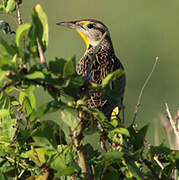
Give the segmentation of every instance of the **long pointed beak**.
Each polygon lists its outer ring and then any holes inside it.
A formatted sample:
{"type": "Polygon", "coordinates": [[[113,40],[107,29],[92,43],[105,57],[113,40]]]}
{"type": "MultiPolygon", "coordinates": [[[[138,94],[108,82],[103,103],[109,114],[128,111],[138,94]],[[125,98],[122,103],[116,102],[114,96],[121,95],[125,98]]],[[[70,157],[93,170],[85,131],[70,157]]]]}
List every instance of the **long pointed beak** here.
{"type": "Polygon", "coordinates": [[[80,26],[74,22],[70,21],[72,22],[60,22],[55,24],[58,25],[66,27],[73,29],[79,29],[80,26]]]}
{"type": "Polygon", "coordinates": [[[85,35],[84,30],[85,32],[85,28],[81,25],[77,23],[75,22],[77,21],[72,21],[68,22],[60,22],[55,24],[58,25],[66,27],[71,29],[75,29],[79,34],[85,42],[88,50],[89,47],[89,41],[87,35],[85,35]]]}

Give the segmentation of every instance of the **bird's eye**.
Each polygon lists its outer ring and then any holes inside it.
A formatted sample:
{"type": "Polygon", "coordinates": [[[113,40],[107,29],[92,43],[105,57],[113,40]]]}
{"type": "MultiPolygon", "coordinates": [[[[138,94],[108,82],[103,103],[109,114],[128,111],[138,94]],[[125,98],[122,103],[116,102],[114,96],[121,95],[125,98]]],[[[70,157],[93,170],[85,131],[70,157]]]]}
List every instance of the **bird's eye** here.
{"type": "Polygon", "coordinates": [[[89,24],[86,26],[90,29],[92,29],[94,27],[93,24],[89,24]]]}

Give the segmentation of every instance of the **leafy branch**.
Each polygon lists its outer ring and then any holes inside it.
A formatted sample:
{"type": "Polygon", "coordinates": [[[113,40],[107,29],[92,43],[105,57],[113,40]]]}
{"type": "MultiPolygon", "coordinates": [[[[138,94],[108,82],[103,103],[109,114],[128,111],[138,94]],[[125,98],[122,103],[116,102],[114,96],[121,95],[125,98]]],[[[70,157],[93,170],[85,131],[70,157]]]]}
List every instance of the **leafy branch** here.
{"type": "MultiPolygon", "coordinates": [[[[67,179],[112,179],[116,180],[121,179],[171,179],[173,174],[177,172],[179,157],[178,152],[167,147],[162,143],[158,146],[151,145],[146,148],[146,143],[145,138],[148,128],[148,124],[139,129],[135,126],[126,127],[126,125],[120,123],[118,116],[114,113],[109,119],[98,109],[92,108],[88,108],[85,102],[85,98],[81,93],[81,89],[85,83],[85,79],[75,73],[75,67],[76,61],[74,57],[67,60],[57,57],[49,59],[45,58],[45,52],[48,47],[48,40],[49,34],[47,17],[41,6],[38,4],[33,8],[31,16],[32,22],[22,22],[23,17],[21,13],[20,8],[26,1],[7,0],[3,0],[0,5],[0,12],[8,15],[17,14],[17,20],[18,24],[14,34],[14,41],[9,42],[7,38],[0,37],[0,141],[0,179],[58,179],[62,180],[67,179]],[[37,106],[35,89],[42,87],[41,91],[50,95],[51,99],[45,103],[37,106]],[[46,115],[50,113],[54,113],[58,120],[54,120],[53,117],[46,120],[46,115]],[[106,147],[101,150],[100,144],[103,137],[106,147]],[[91,135],[96,135],[92,141],[91,135]]],[[[91,84],[90,88],[99,91],[113,102],[115,102],[119,99],[114,92],[110,92],[109,84],[119,78],[125,72],[118,70],[106,76],[101,85],[95,84],[91,84]]],[[[143,92],[149,81],[158,61],[157,56],[154,65],[141,90],[133,117],[133,125],[135,122],[136,117],[140,105],[143,92]]],[[[12,33],[8,22],[0,21],[0,29],[8,32],[7,35],[12,33]]],[[[168,108],[166,109],[171,122],[172,118],[168,108]]],[[[178,131],[175,124],[175,133],[178,131]]],[[[97,45],[94,55],[98,49],[97,45]]]]}

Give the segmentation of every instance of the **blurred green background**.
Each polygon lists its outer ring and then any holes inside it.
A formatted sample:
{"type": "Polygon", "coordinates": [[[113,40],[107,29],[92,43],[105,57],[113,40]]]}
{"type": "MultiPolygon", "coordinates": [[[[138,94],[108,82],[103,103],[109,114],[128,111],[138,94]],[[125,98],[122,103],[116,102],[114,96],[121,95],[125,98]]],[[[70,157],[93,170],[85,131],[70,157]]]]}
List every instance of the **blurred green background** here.
{"type": "MultiPolygon", "coordinates": [[[[167,139],[159,118],[160,113],[166,115],[164,103],[167,102],[174,116],[179,106],[179,85],[178,81],[179,77],[179,29],[179,0],[152,0],[148,1],[140,0],[119,0],[115,1],[99,0],[55,0],[51,1],[47,0],[27,0],[23,2],[22,10],[23,22],[31,22],[31,10],[35,4],[40,3],[48,16],[49,24],[49,45],[46,56],[49,61],[53,56],[68,58],[75,55],[78,61],[86,49],[84,43],[77,33],[72,30],[57,26],[56,23],[61,21],[74,20],[86,18],[92,18],[100,20],[108,26],[116,53],[124,65],[127,76],[127,85],[125,95],[125,120],[127,124],[131,123],[135,106],[142,86],[150,71],[155,60],[155,56],[159,56],[160,60],[151,79],[144,92],[140,109],[137,116],[136,123],[141,127],[150,122],[150,127],[147,136],[147,138],[151,144],[158,144],[154,139],[156,130],[159,135],[159,142],[167,139]],[[154,121],[158,122],[155,125],[154,121]]],[[[39,89],[37,92],[38,105],[42,104],[48,101],[49,97],[39,89]]],[[[15,29],[14,21],[6,15],[0,15],[2,19],[7,20],[15,29]]],[[[58,121],[58,115],[55,114],[44,117],[44,119],[53,119],[58,121]]]]}

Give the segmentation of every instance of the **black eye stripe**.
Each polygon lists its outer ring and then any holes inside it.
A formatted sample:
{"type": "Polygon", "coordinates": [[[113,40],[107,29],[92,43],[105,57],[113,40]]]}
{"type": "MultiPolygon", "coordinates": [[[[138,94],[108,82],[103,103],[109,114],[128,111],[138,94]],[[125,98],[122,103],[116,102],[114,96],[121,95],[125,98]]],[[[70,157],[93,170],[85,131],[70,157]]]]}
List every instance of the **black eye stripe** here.
{"type": "Polygon", "coordinates": [[[106,30],[102,28],[98,27],[91,23],[90,23],[87,25],[88,29],[92,29],[100,31],[103,35],[104,34],[106,30]]]}
{"type": "Polygon", "coordinates": [[[87,25],[88,28],[91,29],[95,26],[94,25],[90,23],[90,24],[87,25]]]}

